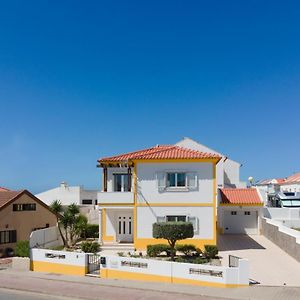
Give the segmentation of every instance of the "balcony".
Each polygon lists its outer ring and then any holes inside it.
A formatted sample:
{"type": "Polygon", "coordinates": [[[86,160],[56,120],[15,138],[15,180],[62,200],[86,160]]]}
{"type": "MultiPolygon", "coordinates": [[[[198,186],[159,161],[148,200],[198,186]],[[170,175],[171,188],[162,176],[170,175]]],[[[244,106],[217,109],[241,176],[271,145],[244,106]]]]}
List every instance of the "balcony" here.
{"type": "Polygon", "coordinates": [[[97,196],[98,202],[99,205],[108,204],[106,205],[114,204],[112,205],[118,204],[122,205],[123,204],[134,204],[134,196],[133,192],[98,192],[97,196]]]}

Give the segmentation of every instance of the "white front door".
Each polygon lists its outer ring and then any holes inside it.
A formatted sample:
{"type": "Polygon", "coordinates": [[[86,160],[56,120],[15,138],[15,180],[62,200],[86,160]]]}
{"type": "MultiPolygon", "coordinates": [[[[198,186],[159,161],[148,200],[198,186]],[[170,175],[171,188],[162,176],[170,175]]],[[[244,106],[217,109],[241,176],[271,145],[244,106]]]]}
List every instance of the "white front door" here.
{"type": "Polygon", "coordinates": [[[120,242],[133,242],[133,220],[132,213],[128,212],[123,212],[125,213],[119,213],[117,216],[117,241],[120,242]]]}

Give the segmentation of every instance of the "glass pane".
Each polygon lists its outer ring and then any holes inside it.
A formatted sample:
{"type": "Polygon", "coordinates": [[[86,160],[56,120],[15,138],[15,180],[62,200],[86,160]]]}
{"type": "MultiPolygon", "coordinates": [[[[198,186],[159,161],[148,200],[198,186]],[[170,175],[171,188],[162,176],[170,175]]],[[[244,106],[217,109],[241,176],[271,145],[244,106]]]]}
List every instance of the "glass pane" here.
{"type": "Polygon", "coordinates": [[[114,191],[122,191],[122,175],[120,174],[114,174],[114,191]]]}
{"type": "Polygon", "coordinates": [[[166,217],[167,221],[168,222],[172,222],[176,221],[176,216],[168,216],[166,217]]]}
{"type": "Polygon", "coordinates": [[[121,221],[119,221],[119,234],[121,234],[121,221]]]}
{"type": "Polygon", "coordinates": [[[167,186],[170,187],[174,187],[176,186],[175,177],[175,173],[168,173],[167,176],[167,186]]]}
{"type": "Polygon", "coordinates": [[[131,234],[131,221],[129,221],[129,234],[131,234]]]}
{"type": "Polygon", "coordinates": [[[180,187],[184,187],[186,184],[186,174],[184,173],[177,173],[177,186],[180,187]]]}
{"type": "Polygon", "coordinates": [[[123,177],[123,191],[126,192],[128,191],[128,174],[124,175],[126,174],[122,175],[123,177]]]}
{"type": "Polygon", "coordinates": [[[186,221],[186,217],[184,216],[177,216],[177,221],[184,222],[186,221]]]}

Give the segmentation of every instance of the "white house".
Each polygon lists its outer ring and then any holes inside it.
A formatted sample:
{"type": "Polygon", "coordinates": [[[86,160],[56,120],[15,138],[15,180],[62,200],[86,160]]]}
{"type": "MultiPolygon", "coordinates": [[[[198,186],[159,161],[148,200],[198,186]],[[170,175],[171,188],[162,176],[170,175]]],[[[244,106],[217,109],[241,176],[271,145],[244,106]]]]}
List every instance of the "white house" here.
{"type": "Polygon", "coordinates": [[[280,190],[283,192],[292,192],[297,193],[295,192],[300,192],[300,173],[296,173],[286,178],[280,185],[280,190]]]}
{"type": "Polygon", "coordinates": [[[62,182],[58,187],[42,192],[36,195],[34,195],[45,203],[50,206],[53,201],[58,200],[62,203],[63,206],[67,206],[74,203],[79,206],[80,206],[80,210],[82,214],[86,215],[88,219],[89,223],[98,223],[98,219],[97,204],[97,190],[86,190],[80,186],[69,186],[66,182],[62,182]]]}
{"type": "Polygon", "coordinates": [[[166,241],[154,239],[152,235],[152,224],[161,221],[191,221],[194,226],[194,238],[183,243],[192,243],[201,248],[206,244],[216,245],[216,187],[217,183],[216,172],[217,163],[223,158],[219,155],[211,152],[195,150],[177,145],[164,145],[120,155],[98,159],[99,167],[103,168],[103,178],[102,191],[98,193],[98,200],[100,220],[99,238],[102,243],[113,242],[121,243],[125,242],[134,243],[134,249],[145,250],[148,244],[162,243],[166,241]]]}

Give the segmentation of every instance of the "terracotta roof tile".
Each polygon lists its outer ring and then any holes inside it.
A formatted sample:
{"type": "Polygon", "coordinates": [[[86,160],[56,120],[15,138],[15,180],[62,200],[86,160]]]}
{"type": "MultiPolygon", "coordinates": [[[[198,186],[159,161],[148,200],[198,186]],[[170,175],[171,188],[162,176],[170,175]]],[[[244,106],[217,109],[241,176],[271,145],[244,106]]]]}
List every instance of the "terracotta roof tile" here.
{"type": "Polygon", "coordinates": [[[20,191],[1,191],[0,194],[0,208],[6,204],[6,203],[10,201],[18,195],[24,191],[24,190],[20,191]]]}
{"type": "Polygon", "coordinates": [[[296,173],[292,175],[286,178],[287,179],[283,182],[284,184],[291,183],[300,183],[300,173],[296,173]]]}
{"type": "Polygon", "coordinates": [[[258,204],[262,204],[262,202],[260,198],[256,189],[254,188],[243,188],[239,189],[235,188],[222,188],[224,189],[220,189],[221,195],[221,203],[224,204],[230,204],[245,205],[245,204],[249,205],[254,204],[254,205],[258,204]]]}
{"type": "Polygon", "coordinates": [[[211,153],[197,151],[177,146],[171,145],[159,145],[154,147],[138,151],[132,152],[110,157],[103,158],[98,160],[98,162],[116,161],[124,161],[138,159],[206,159],[204,158],[222,159],[219,155],[211,153]]]}

